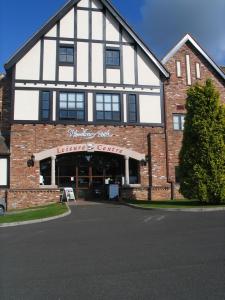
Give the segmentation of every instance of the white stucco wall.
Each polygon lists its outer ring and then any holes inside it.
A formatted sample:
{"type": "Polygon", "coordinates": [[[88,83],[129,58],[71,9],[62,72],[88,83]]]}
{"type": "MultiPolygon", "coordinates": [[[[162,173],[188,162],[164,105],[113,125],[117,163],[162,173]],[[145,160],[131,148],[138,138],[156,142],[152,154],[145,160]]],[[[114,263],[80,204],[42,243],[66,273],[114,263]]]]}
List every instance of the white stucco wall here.
{"type": "Polygon", "coordinates": [[[89,38],[89,12],[87,11],[78,10],[77,13],[77,36],[78,38],[87,39],[89,38]]]}
{"type": "Polygon", "coordinates": [[[140,50],[138,50],[138,83],[141,85],[160,85],[160,77],[159,72],[147,56],[140,50]]]}
{"type": "Polygon", "coordinates": [[[74,75],[74,67],[68,66],[59,66],[59,81],[73,81],[74,75]]]}
{"type": "Polygon", "coordinates": [[[135,66],[134,61],[135,63],[134,54],[135,54],[133,46],[123,46],[123,63],[124,79],[124,83],[127,84],[135,84],[135,66]]]}
{"type": "Polygon", "coordinates": [[[109,12],[107,12],[106,15],[106,40],[111,41],[119,41],[119,35],[120,37],[119,30],[119,23],[113,18],[109,12]]]}
{"type": "Polygon", "coordinates": [[[89,62],[89,50],[88,52],[89,47],[88,43],[82,42],[78,42],[77,45],[77,80],[83,82],[87,82],[88,80],[89,62]]]}
{"type": "Polygon", "coordinates": [[[71,9],[60,21],[60,37],[74,38],[74,9],[71,9]]]}
{"type": "Polygon", "coordinates": [[[57,25],[53,26],[53,28],[49,30],[49,32],[44,36],[49,37],[56,37],[57,35],[57,26],[55,26],[57,25]]]}
{"type": "Polygon", "coordinates": [[[46,80],[55,80],[56,74],[56,41],[50,40],[45,40],[44,43],[43,68],[43,79],[46,80]]]}
{"type": "Polygon", "coordinates": [[[106,72],[106,78],[107,83],[120,83],[120,69],[107,69],[106,72]]]}
{"type": "Polygon", "coordinates": [[[85,8],[89,7],[89,0],[82,0],[78,2],[77,6],[80,7],[87,7],[85,8]]]}
{"type": "Polygon", "coordinates": [[[103,39],[103,13],[101,12],[94,12],[93,10],[92,15],[92,39],[101,40],[103,39]]]}
{"type": "Polygon", "coordinates": [[[29,50],[27,54],[25,54],[21,60],[16,64],[16,73],[15,78],[17,79],[26,80],[39,80],[40,70],[40,40],[36,45],[29,50]]]}
{"type": "Polygon", "coordinates": [[[88,93],[88,121],[91,122],[93,121],[93,93],[88,93]]]}
{"type": "Polygon", "coordinates": [[[14,120],[38,120],[39,112],[39,91],[16,90],[15,92],[14,113],[14,120]]]}
{"type": "Polygon", "coordinates": [[[93,43],[92,46],[92,57],[95,59],[92,59],[92,81],[95,82],[99,82],[97,83],[103,82],[103,67],[104,69],[103,62],[103,45],[99,43],[93,43]]]}
{"type": "Polygon", "coordinates": [[[139,98],[139,102],[140,108],[139,106],[140,114],[140,122],[145,123],[155,123],[160,124],[162,120],[161,119],[161,106],[160,95],[140,95],[139,98]]]}

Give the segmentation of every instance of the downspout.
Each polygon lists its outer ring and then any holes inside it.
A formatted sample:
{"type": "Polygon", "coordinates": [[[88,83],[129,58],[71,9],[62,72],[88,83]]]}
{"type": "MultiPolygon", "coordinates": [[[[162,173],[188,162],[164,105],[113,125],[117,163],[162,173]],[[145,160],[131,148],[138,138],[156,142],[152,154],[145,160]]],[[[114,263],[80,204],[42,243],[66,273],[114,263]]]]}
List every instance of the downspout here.
{"type": "Polygon", "coordinates": [[[152,157],[151,153],[152,149],[151,144],[151,133],[149,133],[148,136],[148,162],[147,161],[148,165],[149,179],[149,199],[151,202],[152,198],[152,157]]]}
{"type": "Polygon", "coordinates": [[[166,171],[167,181],[171,186],[171,200],[174,200],[174,183],[171,179],[170,177],[169,166],[169,153],[168,136],[168,128],[167,124],[168,120],[167,111],[167,100],[165,90],[165,84],[168,85],[169,83],[169,79],[165,80],[163,85],[164,103],[164,114],[165,118],[164,127],[165,137],[166,155],[166,171]]]}

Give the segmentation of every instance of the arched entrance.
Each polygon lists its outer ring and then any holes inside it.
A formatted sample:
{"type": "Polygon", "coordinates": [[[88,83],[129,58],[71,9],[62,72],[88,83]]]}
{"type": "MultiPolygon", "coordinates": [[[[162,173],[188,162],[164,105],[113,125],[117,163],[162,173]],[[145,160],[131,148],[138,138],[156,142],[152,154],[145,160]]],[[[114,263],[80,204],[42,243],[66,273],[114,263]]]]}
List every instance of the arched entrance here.
{"type": "MultiPolygon", "coordinates": [[[[125,184],[125,160],[123,156],[116,154],[96,152],[94,153],[81,152],[77,153],[71,153],[57,156],[55,162],[55,184],[60,188],[67,187],[71,187],[75,190],[77,197],[87,198],[89,195],[91,197],[104,195],[104,192],[106,183],[116,183],[121,186],[125,184]]],[[[46,185],[50,185],[52,180],[51,176],[51,159],[46,159],[40,162],[40,173],[43,177],[43,183],[46,185]]],[[[139,161],[129,158],[129,184],[139,184],[139,161]]]]}
{"type": "Polygon", "coordinates": [[[66,145],[43,151],[35,154],[35,160],[40,162],[40,172],[42,179],[44,185],[57,186],[61,188],[65,187],[73,187],[78,197],[85,197],[96,189],[104,189],[106,181],[115,182],[121,185],[137,184],[139,183],[140,161],[145,160],[145,155],[129,149],[118,147],[114,145],[96,144],[75,144],[73,145],[66,145]]]}

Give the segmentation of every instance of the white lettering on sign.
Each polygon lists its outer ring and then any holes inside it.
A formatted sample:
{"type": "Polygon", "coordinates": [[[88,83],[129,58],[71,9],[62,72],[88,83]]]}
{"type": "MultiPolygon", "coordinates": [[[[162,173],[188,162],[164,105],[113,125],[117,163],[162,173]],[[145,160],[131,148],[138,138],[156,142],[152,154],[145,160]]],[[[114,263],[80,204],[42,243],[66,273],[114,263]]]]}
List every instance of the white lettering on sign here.
{"type": "Polygon", "coordinates": [[[69,129],[68,132],[69,136],[73,138],[79,138],[92,139],[96,137],[103,138],[109,138],[113,136],[110,132],[109,130],[105,131],[99,131],[95,132],[88,130],[90,129],[81,128],[81,131],[73,129],[69,129]]]}

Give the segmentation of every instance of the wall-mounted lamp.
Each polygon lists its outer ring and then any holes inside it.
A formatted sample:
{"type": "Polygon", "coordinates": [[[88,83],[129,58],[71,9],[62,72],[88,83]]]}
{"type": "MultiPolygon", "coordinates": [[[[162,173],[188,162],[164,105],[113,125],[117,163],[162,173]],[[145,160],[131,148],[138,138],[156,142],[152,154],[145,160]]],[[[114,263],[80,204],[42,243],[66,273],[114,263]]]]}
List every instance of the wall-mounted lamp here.
{"type": "Polygon", "coordinates": [[[146,166],[149,161],[149,155],[147,155],[146,155],[144,160],[143,158],[140,162],[142,167],[143,166],[146,166]]]}
{"type": "Polygon", "coordinates": [[[28,159],[27,164],[28,167],[34,167],[35,158],[36,157],[32,154],[30,159],[28,159]]]}

